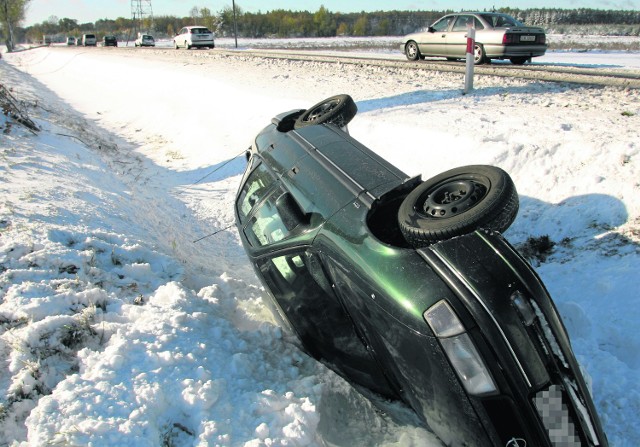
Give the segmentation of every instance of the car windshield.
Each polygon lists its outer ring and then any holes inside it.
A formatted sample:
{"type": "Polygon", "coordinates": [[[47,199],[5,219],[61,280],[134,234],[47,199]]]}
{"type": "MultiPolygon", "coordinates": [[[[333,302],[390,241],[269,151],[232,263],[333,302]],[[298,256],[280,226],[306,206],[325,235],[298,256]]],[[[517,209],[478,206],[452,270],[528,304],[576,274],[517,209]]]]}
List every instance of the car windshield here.
{"type": "Polygon", "coordinates": [[[206,28],[193,28],[191,31],[192,34],[207,34],[212,32],[206,28]]]}
{"type": "Polygon", "coordinates": [[[498,14],[485,14],[481,17],[487,22],[494,28],[508,27],[513,26],[522,26],[523,24],[512,17],[508,15],[498,14]]]}

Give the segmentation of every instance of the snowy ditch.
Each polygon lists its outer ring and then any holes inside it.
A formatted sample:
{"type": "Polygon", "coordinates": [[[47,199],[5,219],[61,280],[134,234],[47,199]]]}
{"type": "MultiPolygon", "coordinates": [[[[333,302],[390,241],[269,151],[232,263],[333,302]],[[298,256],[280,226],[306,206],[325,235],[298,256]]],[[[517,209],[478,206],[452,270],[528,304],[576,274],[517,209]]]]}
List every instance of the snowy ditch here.
{"type": "Polygon", "coordinates": [[[479,163],[496,164],[511,173],[521,197],[521,212],[505,236],[528,253],[563,315],[577,355],[593,380],[594,397],[612,446],[621,447],[640,445],[640,429],[634,425],[640,405],[640,340],[635,329],[640,317],[638,292],[640,221],[638,122],[640,102],[638,91],[482,77],[473,95],[461,96],[461,76],[450,73],[418,74],[404,70],[219,57],[176,62],[147,55],[45,48],[6,56],[0,62],[0,81],[23,105],[40,129],[37,135],[0,114],[0,248],[0,392],[0,445],[227,445],[231,446],[340,445],[437,446],[443,445],[400,406],[379,401],[376,406],[327,369],[301,353],[271,320],[262,292],[232,229],[194,244],[194,240],[234,223],[231,205],[245,163],[235,157],[274,114],[306,106],[335,93],[351,93],[360,110],[350,127],[352,135],[407,172],[428,177],[454,166],[479,163]],[[543,254],[536,242],[545,237],[551,242],[543,254]]]}

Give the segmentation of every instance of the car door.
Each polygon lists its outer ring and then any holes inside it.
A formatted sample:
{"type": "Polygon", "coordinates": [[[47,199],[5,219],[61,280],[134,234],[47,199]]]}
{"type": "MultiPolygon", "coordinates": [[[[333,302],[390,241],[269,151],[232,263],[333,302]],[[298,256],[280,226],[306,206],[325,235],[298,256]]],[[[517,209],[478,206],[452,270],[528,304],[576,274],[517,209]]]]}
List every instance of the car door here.
{"type": "Polygon", "coordinates": [[[421,54],[425,56],[441,56],[446,54],[446,40],[449,29],[454,20],[455,16],[445,16],[429,27],[428,31],[420,34],[420,38],[418,44],[421,54]]]}
{"type": "Polygon", "coordinates": [[[321,361],[347,379],[387,397],[397,397],[390,387],[387,380],[369,351],[366,344],[340,300],[333,290],[332,286],[325,273],[319,258],[310,247],[299,247],[286,252],[280,252],[260,257],[256,262],[260,276],[275,300],[278,307],[288,324],[295,332],[309,354],[321,361]]]}
{"type": "Polygon", "coordinates": [[[469,28],[473,26],[476,30],[484,28],[483,27],[479,20],[472,15],[459,15],[454,22],[449,33],[447,33],[446,40],[446,56],[456,58],[464,58],[466,54],[466,50],[468,33],[469,28]]]}

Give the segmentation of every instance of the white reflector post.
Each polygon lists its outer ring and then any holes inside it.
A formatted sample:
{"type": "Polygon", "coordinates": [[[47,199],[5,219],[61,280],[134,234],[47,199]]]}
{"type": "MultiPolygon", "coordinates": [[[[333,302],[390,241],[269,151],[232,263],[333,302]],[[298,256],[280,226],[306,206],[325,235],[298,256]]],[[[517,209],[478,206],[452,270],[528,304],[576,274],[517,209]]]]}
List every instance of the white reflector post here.
{"type": "Polygon", "coordinates": [[[475,33],[475,29],[472,24],[469,24],[467,34],[466,61],[465,81],[464,94],[466,94],[473,90],[474,62],[475,33]]]}

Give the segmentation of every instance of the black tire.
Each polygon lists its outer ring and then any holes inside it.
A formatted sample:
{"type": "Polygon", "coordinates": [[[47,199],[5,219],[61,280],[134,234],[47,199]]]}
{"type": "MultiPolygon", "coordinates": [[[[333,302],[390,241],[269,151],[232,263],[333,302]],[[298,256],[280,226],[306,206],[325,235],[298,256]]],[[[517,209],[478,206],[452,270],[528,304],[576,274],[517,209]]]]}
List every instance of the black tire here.
{"type": "Polygon", "coordinates": [[[486,54],[482,45],[476,43],[474,47],[474,65],[480,65],[484,63],[486,58],[486,54]]]}
{"type": "Polygon", "coordinates": [[[511,63],[515,65],[522,65],[526,63],[528,59],[528,57],[514,57],[510,58],[511,63]]]}
{"type": "Polygon", "coordinates": [[[456,168],[440,174],[424,182],[414,189],[403,201],[398,212],[398,220],[401,231],[406,241],[412,246],[418,248],[442,240],[469,233],[481,228],[503,232],[510,226],[517,214],[519,203],[517,192],[514,183],[508,174],[497,166],[475,165],[456,168]]]}
{"type": "Polygon", "coordinates": [[[408,41],[405,46],[405,56],[406,56],[408,60],[415,61],[421,58],[422,57],[417,44],[415,41],[408,41]]]}
{"type": "Polygon", "coordinates": [[[357,112],[357,107],[351,96],[344,94],[340,94],[326,99],[316,104],[301,114],[296,120],[294,127],[296,129],[312,125],[330,123],[340,127],[346,126],[353,118],[357,112]]]}

